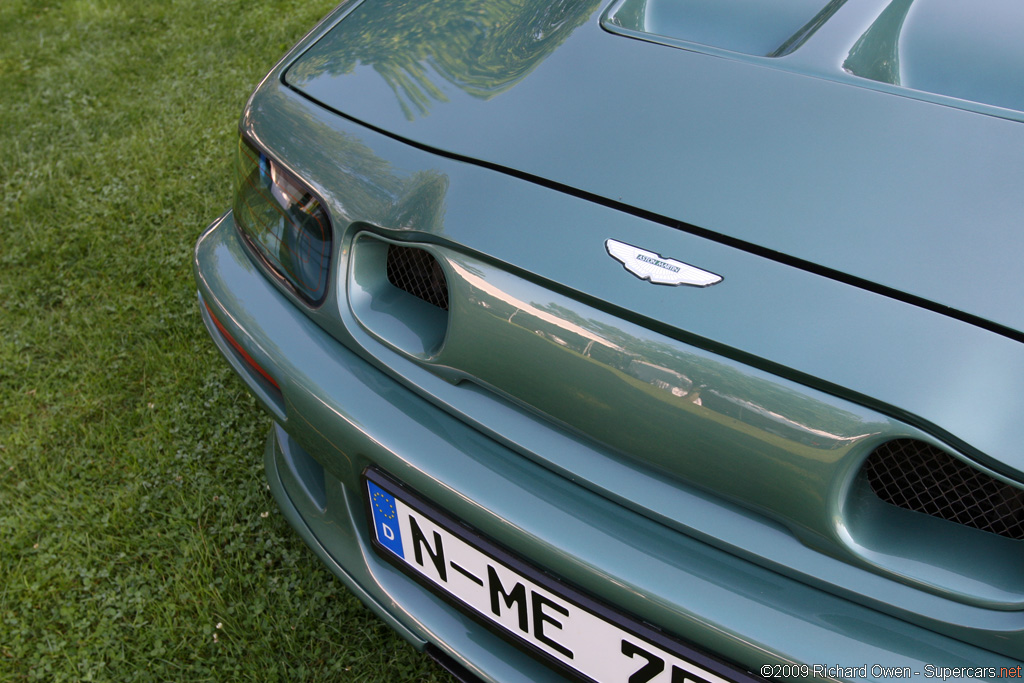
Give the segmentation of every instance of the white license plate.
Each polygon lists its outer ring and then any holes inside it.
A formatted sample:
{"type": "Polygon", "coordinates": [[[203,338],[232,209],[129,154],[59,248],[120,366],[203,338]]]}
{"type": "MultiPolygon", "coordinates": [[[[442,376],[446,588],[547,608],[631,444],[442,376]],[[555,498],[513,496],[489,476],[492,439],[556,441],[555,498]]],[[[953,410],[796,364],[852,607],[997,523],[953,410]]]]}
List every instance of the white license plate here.
{"type": "Polygon", "coordinates": [[[721,683],[754,680],[747,674],[692,650],[548,577],[472,532],[373,469],[366,471],[366,485],[377,550],[416,577],[519,644],[576,677],[601,683],[721,683]]]}

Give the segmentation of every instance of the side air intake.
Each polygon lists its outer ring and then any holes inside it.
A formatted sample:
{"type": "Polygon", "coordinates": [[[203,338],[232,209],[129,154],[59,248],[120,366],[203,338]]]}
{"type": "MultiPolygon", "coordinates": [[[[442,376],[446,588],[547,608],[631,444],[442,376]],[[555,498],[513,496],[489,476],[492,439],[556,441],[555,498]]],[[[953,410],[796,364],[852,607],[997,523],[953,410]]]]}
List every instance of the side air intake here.
{"type": "Polygon", "coordinates": [[[449,287],[441,257],[432,253],[433,247],[399,243],[367,231],[358,234],[354,241],[350,259],[348,295],[352,311],[363,327],[384,342],[401,351],[421,359],[431,359],[444,347],[449,321],[449,287]]]}
{"type": "Polygon", "coordinates": [[[432,255],[423,249],[392,244],[388,246],[386,266],[388,280],[396,287],[426,302],[443,310],[448,311],[448,288],[442,267],[432,255]]]}
{"type": "Polygon", "coordinates": [[[1024,491],[1002,482],[953,457],[932,445],[912,439],[903,439],[887,442],[874,451],[865,463],[864,470],[872,490],[882,500],[893,505],[1013,539],[1024,539],[1024,491]]]}

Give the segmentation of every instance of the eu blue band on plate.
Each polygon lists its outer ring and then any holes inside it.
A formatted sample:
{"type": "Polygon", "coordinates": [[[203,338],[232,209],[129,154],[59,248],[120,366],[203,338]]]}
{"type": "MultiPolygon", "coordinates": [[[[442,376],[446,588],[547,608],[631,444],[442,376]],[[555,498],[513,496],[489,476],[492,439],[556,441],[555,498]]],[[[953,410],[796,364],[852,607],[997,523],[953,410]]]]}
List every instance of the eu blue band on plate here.
{"type": "Polygon", "coordinates": [[[404,557],[403,547],[400,529],[397,516],[395,498],[372,482],[367,482],[369,491],[377,539],[384,547],[389,549],[400,557],[404,557]]]}

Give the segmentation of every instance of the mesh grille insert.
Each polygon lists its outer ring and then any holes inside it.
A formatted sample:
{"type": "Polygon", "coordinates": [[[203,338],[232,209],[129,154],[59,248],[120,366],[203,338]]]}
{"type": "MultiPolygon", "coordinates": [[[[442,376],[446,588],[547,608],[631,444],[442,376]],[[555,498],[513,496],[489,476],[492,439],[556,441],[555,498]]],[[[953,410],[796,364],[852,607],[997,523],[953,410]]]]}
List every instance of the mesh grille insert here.
{"type": "Polygon", "coordinates": [[[421,249],[389,244],[386,261],[387,278],[394,286],[443,310],[448,311],[448,288],[442,267],[432,255],[421,249]]]}
{"type": "Polygon", "coordinates": [[[867,459],[864,468],[871,488],[884,501],[902,508],[919,512],[1013,539],[1024,539],[1024,491],[1001,482],[930,445],[916,440],[904,439],[884,443],[867,459]]]}

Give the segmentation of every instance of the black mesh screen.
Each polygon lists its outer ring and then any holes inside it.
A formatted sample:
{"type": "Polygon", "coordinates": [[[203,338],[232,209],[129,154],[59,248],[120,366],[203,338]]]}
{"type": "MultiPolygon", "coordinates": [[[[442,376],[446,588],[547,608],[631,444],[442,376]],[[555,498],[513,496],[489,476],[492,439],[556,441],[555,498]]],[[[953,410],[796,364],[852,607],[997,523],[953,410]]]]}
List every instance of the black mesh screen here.
{"type": "Polygon", "coordinates": [[[1014,539],[1024,539],[1024,491],[1005,484],[979,471],[933,446],[916,440],[905,439],[888,442],[879,447],[865,462],[865,472],[872,489],[883,500],[894,505],[1014,539]]]}
{"type": "Polygon", "coordinates": [[[395,286],[443,310],[448,310],[448,288],[442,267],[433,256],[424,250],[405,246],[389,245],[386,262],[387,278],[395,286]]]}

